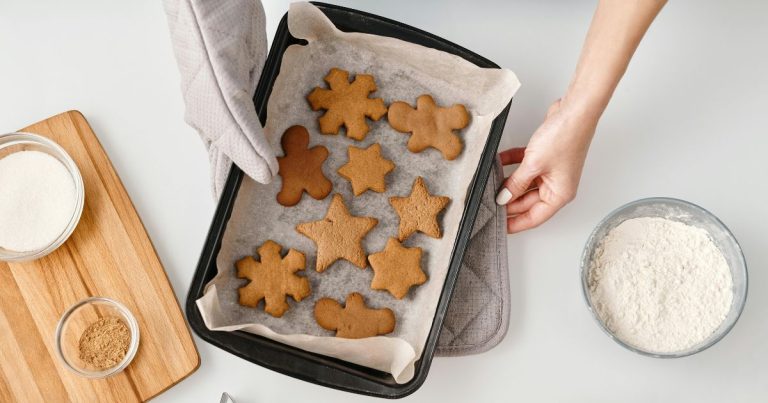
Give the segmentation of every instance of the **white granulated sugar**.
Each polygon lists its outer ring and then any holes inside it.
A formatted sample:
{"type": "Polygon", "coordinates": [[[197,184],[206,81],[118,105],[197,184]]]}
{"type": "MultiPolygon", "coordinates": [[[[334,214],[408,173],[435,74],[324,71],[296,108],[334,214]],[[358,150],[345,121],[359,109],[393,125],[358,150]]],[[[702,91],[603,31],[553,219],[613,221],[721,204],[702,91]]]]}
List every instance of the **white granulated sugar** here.
{"type": "Polygon", "coordinates": [[[660,353],[678,352],[692,347],[708,338],[722,323],[730,309],[733,297],[731,272],[723,254],[712,241],[705,230],[667,219],[653,217],[644,217],[626,220],[610,231],[600,242],[593,257],[589,274],[589,293],[597,314],[610,330],[623,341],[642,350],[660,353]]]}
{"type": "Polygon", "coordinates": [[[76,191],[74,182],[66,167],[56,158],[43,152],[35,151],[19,151],[0,159],[0,247],[17,252],[26,252],[41,249],[49,245],[66,229],[76,205],[76,191]]]}

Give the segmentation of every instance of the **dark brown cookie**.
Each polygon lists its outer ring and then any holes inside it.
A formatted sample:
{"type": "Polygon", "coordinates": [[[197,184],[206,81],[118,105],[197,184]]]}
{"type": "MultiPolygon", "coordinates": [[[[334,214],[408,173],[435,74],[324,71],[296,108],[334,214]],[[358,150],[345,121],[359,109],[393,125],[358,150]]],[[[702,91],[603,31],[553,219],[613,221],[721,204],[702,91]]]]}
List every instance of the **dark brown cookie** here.
{"type": "Polygon", "coordinates": [[[322,146],[309,147],[309,134],[305,127],[296,125],[287,129],[280,141],[285,155],[277,158],[279,165],[279,174],[282,179],[282,187],[277,196],[278,203],[285,206],[295,206],[301,199],[304,190],[312,197],[319,200],[324,198],[332,191],[332,183],[323,175],[322,166],[329,154],[328,150],[322,146]]]}

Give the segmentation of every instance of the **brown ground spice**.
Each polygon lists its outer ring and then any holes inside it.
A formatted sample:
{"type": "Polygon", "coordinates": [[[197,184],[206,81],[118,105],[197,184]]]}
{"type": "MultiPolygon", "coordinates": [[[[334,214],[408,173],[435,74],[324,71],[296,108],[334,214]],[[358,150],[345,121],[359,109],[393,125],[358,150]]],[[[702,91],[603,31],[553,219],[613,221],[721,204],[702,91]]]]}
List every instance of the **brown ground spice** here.
{"type": "Polygon", "coordinates": [[[79,341],[79,347],[80,357],[84,362],[101,370],[115,366],[124,358],[127,352],[131,337],[129,328],[117,317],[110,316],[101,318],[89,326],[82,334],[79,341]]]}

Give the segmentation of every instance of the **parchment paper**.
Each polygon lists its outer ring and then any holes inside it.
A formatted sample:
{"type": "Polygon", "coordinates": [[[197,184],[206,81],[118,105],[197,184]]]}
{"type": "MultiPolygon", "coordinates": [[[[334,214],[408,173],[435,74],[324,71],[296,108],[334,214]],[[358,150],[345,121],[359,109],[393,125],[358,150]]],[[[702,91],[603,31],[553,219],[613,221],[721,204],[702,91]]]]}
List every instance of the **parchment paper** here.
{"type": "Polygon", "coordinates": [[[416,176],[423,176],[431,193],[450,196],[452,200],[440,221],[445,234],[439,240],[419,233],[410,237],[404,244],[424,249],[422,265],[430,280],[412,289],[406,298],[398,301],[385,291],[374,291],[369,287],[373,274],[370,268],[362,270],[345,261],[339,261],[322,273],[315,272],[315,244],[294,230],[297,223],[319,220],[325,216],[331,197],[318,201],[305,194],[297,207],[282,207],[274,199],[282,184],[279,177],[269,184],[262,185],[246,177],[243,181],[217,257],[218,274],[207,286],[205,294],[197,302],[207,328],[219,331],[244,330],[309,351],[330,356],[391,373],[397,382],[404,383],[413,377],[415,360],[419,358],[429,332],[447,272],[468,188],[478,163],[493,120],[503,109],[520,86],[511,70],[479,68],[461,58],[436,50],[381,36],[338,31],[319,9],[307,3],[293,3],[288,14],[289,31],[296,37],[306,39],[310,44],[290,46],[284,54],[281,69],[268,103],[268,117],[265,132],[277,155],[283,155],[279,138],[292,125],[304,125],[310,132],[310,147],[320,144],[327,147],[331,154],[322,169],[353,215],[376,217],[380,222],[362,242],[369,254],[382,250],[388,237],[397,235],[398,217],[387,201],[390,196],[408,195],[416,176]],[[431,94],[439,105],[464,104],[472,116],[470,125],[460,132],[466,148],[456,160],[446,161],[434,148],[415,155],[406,149],[407,135],[394,131],[383,117],[379,122],[369,122],[371,129],[364,141],[356,142],[343,135],[321,135],[316,120],[323,112],[312,112],[305,97],[316,86],[326,87],[323,78],[333,66],[345,69],[351,74],[368,73],[374,76],[378,89],[371,97],[382,97],[387,105],[400,99],[414,105],[419,94],[431,94]],[[274,318],[263,312],[263,302],[257,309],[239,306],[237,289],[248,281],[236,278],[234,262],[247,255],[255,254],[256,248],[269,238],[287,248],[305,252],[308,268],[301,273],[309,278],[313,294],[299,303],[289,299],[291,307],[282,318],[274,318]],[[317,325],[313,316],[314,303],[321,297],[330,297],[342,301],[349,292],[361,292],[371,307],[388,307],[395,312],[397,323],[395,331],[389,335],[357,340],[337,338],[317,325]],[[382,155],[396,164],[396,169],[387,176],[387,191],[382,194],[370,191],[353,198],[350,183],[335,172],[346,162],[348,145],[366,147],[374,142],[382,144],[382,155]]]}

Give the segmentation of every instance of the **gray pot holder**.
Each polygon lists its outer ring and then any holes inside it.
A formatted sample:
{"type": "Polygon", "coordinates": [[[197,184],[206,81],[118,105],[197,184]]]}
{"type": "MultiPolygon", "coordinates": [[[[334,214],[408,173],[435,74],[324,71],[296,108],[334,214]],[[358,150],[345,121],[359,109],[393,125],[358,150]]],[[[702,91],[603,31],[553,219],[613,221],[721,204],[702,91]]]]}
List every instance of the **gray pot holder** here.
{"type": "Polygon", "coordinates": [[[495,204],[495,194],[504,179],[501,164],[497,160],[486,185],[472,233],[443,325],[436,349],[436,356],[456,356],[476,354],[489,350],[501,342],[507,332],[509,318],[510,290],[507,261],[506,226],[506,212],[504,207],[495,204]]]}

